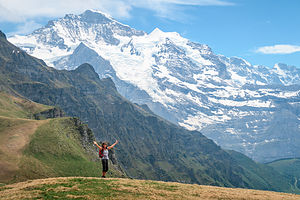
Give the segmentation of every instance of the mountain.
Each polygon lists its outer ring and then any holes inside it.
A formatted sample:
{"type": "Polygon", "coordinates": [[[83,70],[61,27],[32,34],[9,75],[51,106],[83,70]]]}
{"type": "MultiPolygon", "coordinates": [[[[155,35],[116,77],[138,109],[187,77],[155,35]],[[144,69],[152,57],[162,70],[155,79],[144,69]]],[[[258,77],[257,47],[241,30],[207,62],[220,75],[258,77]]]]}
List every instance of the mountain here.
{"type": "Polygon", "coordinates": [[[70,14],[60,19],[51,21],[45,26],[26,36],[16,36],[9,38],[11,42],[20,47],[31,55],[44,59],[48,65],[60,69],[73,70],[83,63],[88,63],[94,66],[96,71],[101,78],[110,77],[114,82],[118,91],[127,99],[138,104],[146,104],[155,113],[168,120],[191,130],[199,130],[224,148],[239,151],[260,162],[267,162],[282,158],[299,156],[300,108],[299,104],[300,78],[300,69],[283,64],[277,64],[272,68],[261,66],[254,66],[243,59],[235,57],[230,58],[215,54],[209,46],[193,42],[186,39],[174,32],[166,32],[156,29],[149,34],[133,29],[98,11],[88,10],[79,16],[70,14]]]}
{"type": "MultiPolygon", "coordinates": [[[[58,108],[35,103],[27,99],[10,95],[0,91],[0,135],[1,139],[0,144],[0,164],[1,168],[0,177],[0,183],[6,183],[17,182],[32,179],[62,176],[100,176],[100,169],[101,165],[99,161],[96,149],[93,145],[94,135],[90,129],[77,118],[64,117],[63,112],[58,108]]],[[[120,177],[125,174],[119,169],[117,165],[111,165],[111,176],[120,177]]]]}
{"type": "Polygon", "coordinates": [[[61,178],[41,179],[28,181],[15,184],[0,186],[0,198],[8,200],[25,199],[109,199],[179,199],[200,199],[205,200],[228,199],[242,200],[247,199],[257,200],[264,199],[276,199],[295,200],[300,198],[299,195],[265,191],[240,189],[236,188],[224,188],[209,186],[185,184],[180,183],[156,181],[142,180],[111,178],[107,179],[78,177],[59,177],[61,178]]]}
{"type": "MultiPolygon", "coordinates": [[[[21,95],[36,102],[62,108],[68,116],[78,117],[89,125],[95,133],[95,137],[101,140],[113,141],[117,138],[120,142],[116,148],[116,159],[127,175],[133,178],[161,180],[214,185],[232,187],[240,187],[293,192],[298,192],[298,188],[291,185],[290,180],[276,173],[270,178],[269,174],[262,173],[254,176],[250,169],[245,171],[246,165],[242,163],[197,131],[189,131],[165,120],[148,111],[147,105],[139,106],[128,101],[119,94],[110,78],[101,79],[90,64],[84,64],[71,71],[55,69],[47,66],[40,60],[30,56],[10,43],[4,38],[0,38],[0,66],[1,88],[8,92],[21,95]],[[281,184],[275,184],[279,179],[281,184]]],[[[255,167],[256,163],[252,163],[254,169],[261,170],[259,166],[255,167]]],[[[52,130],[53,134],[57,134],[58,130],[52,130]]],[[[50,127],[60,127],[54,124],[50,127]]]]}

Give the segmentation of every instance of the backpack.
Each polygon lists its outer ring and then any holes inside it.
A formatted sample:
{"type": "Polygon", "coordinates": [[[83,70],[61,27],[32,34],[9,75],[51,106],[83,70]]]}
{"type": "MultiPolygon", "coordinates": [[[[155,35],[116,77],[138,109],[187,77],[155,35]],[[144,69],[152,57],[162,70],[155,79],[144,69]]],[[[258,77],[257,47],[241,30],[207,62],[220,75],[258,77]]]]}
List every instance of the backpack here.
{"type": "Polygon", "coordinates": [[[99,158],[103,158],[103,151],[104,149],[102,147],[101,151],[99,148],[99,158]]]}

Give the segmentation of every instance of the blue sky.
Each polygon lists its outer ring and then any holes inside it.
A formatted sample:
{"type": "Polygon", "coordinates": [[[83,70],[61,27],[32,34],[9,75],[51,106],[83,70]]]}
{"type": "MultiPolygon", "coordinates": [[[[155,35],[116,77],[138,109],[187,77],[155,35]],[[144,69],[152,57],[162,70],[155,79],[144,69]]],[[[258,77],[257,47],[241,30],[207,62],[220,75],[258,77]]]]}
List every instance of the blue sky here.
{"type": "Polygon", "coordinates": [[[0,0],[0,29],[9,35],[14,34],[26,34],[39,27],[46,24],[48,20],[64,16],[67,13],[73,13],[78,14],[82,12],[86,9],[97,9],[107,13],[123,23],[127,24],[137,29],[150,32],[157,27],[164,31],[174,31],[178,32],[183,36],[193,41],[209,45],[216,53],[228,56],[236,56],[244,58],[253,64],[262,64],[270,67],[279,62],[300,67],[300,0],[142,0],[87,0],[83,1],[79,0],[53,0],[42,4],[37,0],[27,0],[25,4],[22,0],[0,0]]]}

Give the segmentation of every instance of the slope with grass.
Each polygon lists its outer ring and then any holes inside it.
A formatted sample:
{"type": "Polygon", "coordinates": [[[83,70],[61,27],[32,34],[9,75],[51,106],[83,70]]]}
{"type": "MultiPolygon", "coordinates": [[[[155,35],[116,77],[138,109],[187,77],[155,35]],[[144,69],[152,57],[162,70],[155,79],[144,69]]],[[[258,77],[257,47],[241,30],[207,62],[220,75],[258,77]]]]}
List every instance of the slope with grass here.
{"type": "Polygon", "coordinates": [[[38,121],[22,119],[17,119],[4,117],[0,117],[0,169],[1,167],[0,174],[0,182],[7,182],[15,179],[18,171],[21,170],[20,163],[23,158],[23,151],[25,147],[28,144],[30,137],[35,131],[38,127],[47,122],[48,121],[38,121]]]}
{"type": "Polygon", "coordinates": [[[300,188],[300,158],[292,158],[288,159],[282,159],[274,161],[270,163],[268,163],[269,166],[273,168],[279,172],[283,175],[287,176],[294,184],[294,186],[300,188]]]}
{"type": "Polygon", "coordinates": [[[52,107],[39,104],[32,102],[32,101],[15,97],[16,96],[9,95],[3,92],[0,92],[0,169],[1,167],[0,176],[0,182],[5,182],[13,180],[20,169],[19,165],[21,161],[23,156],[22,156],[24,149],[29,142],[32,135],[36,130],[40,126],[48,122],[47,120],[39,121],[31,119],[35,113],[37,113],[52,109],[52,107]]]}
{"type": "Polygon", "coordinates": [[[21,118],[27,118],[31,119],[34,118],[34,114],[43,112],[47,110],[49,110],[53,108],[52,106],[48,106],[36,103],[26,99],[13,96],[3,92],[0,92],[0,116],[4,117],[21,118]]]}
{"type": "Polygon", "coordinates": [[[204,199],[202,200],[208,199],[245,200],[243,199],[254,200],[269,199],[276,200],[283,199],[290,200],[299,199],[300,195],[289,194],[265,191],[233,188],[224,188],[211,186],[195,185],[169,182],[138,180],[113,178],[108,179],[73,177],[69,177],[67,178],[56,178],[42,179],[31,181],[16,183],[16,184],[0,186],[0,199],[15,199],[13,200],[20,199],[204,199]]]}
{"type": "Polygon", "coordinates": [[[294,179],[289,178],[289,177],[282,173],[279,172],[277,168],[274,168],[265,164],[257,163],[241,153],[234,151],[227,151],[239,164],[243,169],[246,173],[245,174],[246,177],[251,177],[252,180],[255,180],[255,187],[254,185],[249,187],[252,188],[256,187],[258,188],[267,190],[268,187],[273,187],[277,191],[287,191],[300,194],[299,188],[300,185],[295,185],[294,183],[294,179]],[[291,185],[293,185],[293,189],[290,188],[291,185]],[[266,180],[270,180],[267,183],[266,180]],[[271,183],[273,185],[267,185],[271,183]],[[289,182],[289,184],[285,183],[289,182]]]}
{"type": "MultiPolygon", "coordinates": [[[[49,113],[46,111],[53,111],[52,107],[39,104],[23,98],[17,97],[1,92],[0,97],[0,182],[8,183],[30,179],[51,177],[64,176],[100,176],[100,163],[96,162],[98,159],[97,152],[92,143],[95,138],[91,130],[76,118],[59,118],[40,120],[31,119],[39,113],[49,113]]],[[[123,175],[115,166],[112,166],[111,175],[119,177],[123,175]]]]}

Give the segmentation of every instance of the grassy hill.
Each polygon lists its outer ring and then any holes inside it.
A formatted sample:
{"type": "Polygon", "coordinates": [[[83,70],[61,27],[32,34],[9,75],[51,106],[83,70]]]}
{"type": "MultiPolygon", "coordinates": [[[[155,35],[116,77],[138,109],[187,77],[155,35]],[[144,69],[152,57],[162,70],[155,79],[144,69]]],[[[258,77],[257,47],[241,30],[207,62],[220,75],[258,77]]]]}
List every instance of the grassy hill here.
{"type": "Polygon", "coordinates": [[[273,168],[290,179],[296,187],[300,188],[300,158],[293,158],[289,159],[282,159],[268,163],[268,167],[269,166],[273,168]]]}
{"type": "Polygon", "coordinates": [[[12,95],[7,94],[4,92],[0,92],[0,116],[4,117],[17,118],[23,118],[30,119],[34,118],[34,114],[42,112],[50,109],[54,107],[48,106],[32,102],[32,101],[25,99],[16,97],[12,95]]]}
{"type": "Polygon", "coordinates": [[[44,111],[52,108],[50,107],[35,103],[31,101],[15,97],[7,94],[3,92],[0,92],[0,164],[1,168],[0,175],[0,182],[7,182],[13,180],[20,169],[19,165],[22,159],[23,150],[30,140],[31,135],[35,132],[37,128],[43,124],[47,123],[47,120],[42,121],[32,120],[33,114],[44,111]]]}
{"type": "MultiPolygon", "coordinates": [[[[30,179],[51,177],[64,176],[100,176],[101,170],[101,165],[98,161],[97,150],[93,147],[92,143],[95,138],[92,132],[87,126],[83,124],[76,118],[69,118],[67,117],[41,120],[32,119],[39,113],[48,113],[45,111],[52,111],[53,107],[35,103],[29,100],[17,97],[1,92],[0,97],[0,183],[16,182],[30,179]]],[[[110,172],[112,176],[120,176],[124,175],[113,166],[110,172]]]]}
{"type": "Polygon", "coordinates": [[[127,179],[111,178],[107,179],[75,177],[69,177],[67,178],[57,178],[41,179],[13,184],[0,186],[0,199],[54,199],[199,199],[206,200],[204,199],[243,200],[255,200],[268,199],[277,200],[282,199],[289,200],[300,199],[300,195],[289,194],[257,190],[225,188],[211,186],[195,185],[170,182],[152,181],[127,179]]]}
{"type": "Polygon", "coordinates": [[[300,187],[294,184],[294,180],[283,174],[275,168],[272,167],[264,164],[258,163],[252,160],[246,156],[241,153],[230,150],[231,151],[227,151],[240,165],[246,173],[245,172],[247,178],[248,177],[252,179],[252,183],[256,184],[248,187],[251,188],[258,188],[262,189],[267,190],[267,188],[272,187],[277,191],[286,191],[300,194],[299,188],[300,187]],[[268,184],[272,184],[273,185],[268,185],[268,184]]]}

